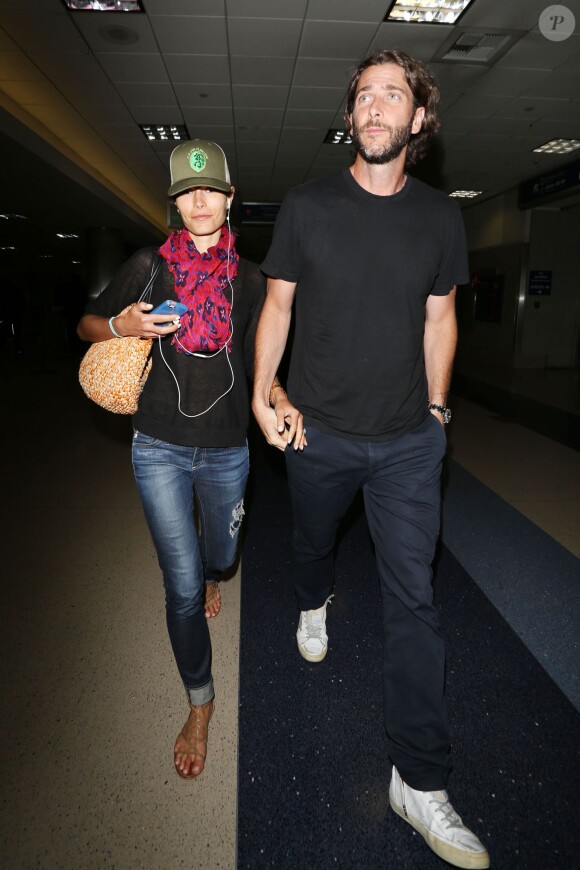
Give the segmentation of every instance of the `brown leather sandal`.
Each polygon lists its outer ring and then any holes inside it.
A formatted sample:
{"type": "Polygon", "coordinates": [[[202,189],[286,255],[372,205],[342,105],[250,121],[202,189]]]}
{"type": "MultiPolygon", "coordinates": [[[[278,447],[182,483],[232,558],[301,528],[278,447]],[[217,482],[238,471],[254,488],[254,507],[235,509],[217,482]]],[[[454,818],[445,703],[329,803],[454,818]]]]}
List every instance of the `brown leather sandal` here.
{"type": "Polygon", "coordinates": [[[214,699],[201,706],[190,705],[190,713],[187,721],[176,740],[174,750],[174,762],[176,771],[181,778],[192,779],[200,775],[204,769],[207,752],[208,732],[208,726],[214,710],[214,699]]]}
{"type": "Polygon", "coordinates": [[[205,584],[204,599],[205,618],[213,618],[217,616],[221,609],[221,594],[217,580],[216,582],[205,584]]]}

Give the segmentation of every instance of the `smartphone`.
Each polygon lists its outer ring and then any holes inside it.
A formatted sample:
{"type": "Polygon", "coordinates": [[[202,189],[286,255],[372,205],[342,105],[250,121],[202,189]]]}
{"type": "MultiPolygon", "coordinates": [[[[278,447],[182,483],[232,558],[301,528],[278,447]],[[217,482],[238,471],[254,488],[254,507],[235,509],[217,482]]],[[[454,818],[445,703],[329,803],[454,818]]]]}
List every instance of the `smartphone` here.
{"type": "MultiPolygon", "coordinates": [[[[187,312],[187,306],[174,300],[168,299],[148,313],[154,314],[175,315],[174,319],[179,318],[187,312]]],[[[168,326],[172,322],[168,321],[166,322],[156,323],[157,326],[168,326]]]]}

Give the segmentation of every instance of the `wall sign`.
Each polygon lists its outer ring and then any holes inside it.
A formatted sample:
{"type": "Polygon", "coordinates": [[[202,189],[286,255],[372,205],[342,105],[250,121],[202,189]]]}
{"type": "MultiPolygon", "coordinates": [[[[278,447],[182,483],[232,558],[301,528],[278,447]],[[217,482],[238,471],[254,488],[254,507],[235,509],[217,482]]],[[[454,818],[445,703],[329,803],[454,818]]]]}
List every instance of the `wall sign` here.
{"type": "Polygon", "coordinates": [[[552,271],[544,270],[532,270],[529,274],[529,278],[528,295],[543,296],[551,295],[552,285],[552,271]]]}

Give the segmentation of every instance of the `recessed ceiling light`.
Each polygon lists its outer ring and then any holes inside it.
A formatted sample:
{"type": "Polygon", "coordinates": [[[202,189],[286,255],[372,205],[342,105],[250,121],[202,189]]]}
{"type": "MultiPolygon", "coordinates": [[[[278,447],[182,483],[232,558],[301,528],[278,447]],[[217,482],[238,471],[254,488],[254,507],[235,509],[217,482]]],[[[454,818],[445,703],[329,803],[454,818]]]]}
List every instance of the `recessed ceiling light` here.
{"type": "Polygon", "coordinates": [[[352,137],[347,131],[339,129],[329,129],[329,130],[324,140],[324,144],[347,145],[352,145],[352,137]]]}
{"type": "Polygon", "coordinates": [[[580,140],[560,139],[554,139],[534,149],[533,148],[534,153],[551,154],[567,154],[580,148],[580,140]]]}
{"type": "Polygon", "coordinates": [[[140,13],[144,11],[142,6],[140,0],[63,0],[67,8],[72,11],[114,12],[136,12],[140,13]]]}
{"type": "Polygon", "coordinates": [[[78,239],[80,235],[73,233],[56,233],[57,237],[61,239],[78,239]]]}
{"type": "Polygon", "coordinates": [[[143,132],[150,141],[178,141],[188,139],[188,133],[186,127],[182,125],[140,125],[143,132]]]}
{"type": "Polygon", "coordinates": [[[0,251],[11,251],[16,250],[15,246],[0,246],[0,251]]]}
{"type": "Polygon", "coordinates": [[[7,220],[15,219],[18,220],[25,220],[28,218],[25,216],[20,214],[10,213],[0,213],[0,219],[7,220]]]}
{"type": "Polygon", "coordinates": [[[484,192],[480,190],[479,191],[471,190],[457,190],[449,194],[449,196],[459,198],[473,198],[482,194],[484,192]]]}
{"type": "Polygon", "coordinates": [[[385,16],[384,21],[392,22],[413,23],[454,24],[468,7],[473,0],[395,0],[385,16]]]}

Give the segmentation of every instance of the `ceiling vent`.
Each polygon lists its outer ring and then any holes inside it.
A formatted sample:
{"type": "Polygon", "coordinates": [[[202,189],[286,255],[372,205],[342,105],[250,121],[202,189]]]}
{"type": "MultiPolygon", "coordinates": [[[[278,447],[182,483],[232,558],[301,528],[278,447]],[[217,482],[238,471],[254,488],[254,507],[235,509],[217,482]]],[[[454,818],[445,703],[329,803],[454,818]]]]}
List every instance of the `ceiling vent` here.
{"type": "Polygon", "coordinates": [[[498,31],[490,32],[473,29],[466,29],[458,35],[456,27],[452,36],[441,48],[433,58],[434,61],[444,61],[468,64],[472,63],[479,64],[492,65],[510,49],[524,33],[520,31],[498,31]]]}

